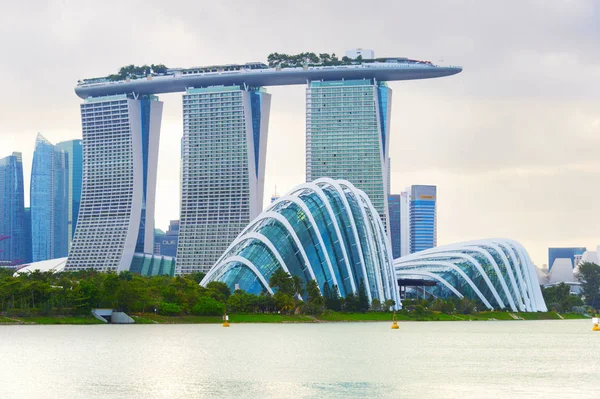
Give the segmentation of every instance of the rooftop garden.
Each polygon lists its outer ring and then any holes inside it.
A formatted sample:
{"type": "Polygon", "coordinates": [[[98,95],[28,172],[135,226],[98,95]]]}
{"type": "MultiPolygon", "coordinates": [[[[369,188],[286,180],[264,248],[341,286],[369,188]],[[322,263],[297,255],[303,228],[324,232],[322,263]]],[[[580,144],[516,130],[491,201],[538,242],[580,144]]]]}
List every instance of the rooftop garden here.
{"type": "Polygon", "coordinates": [[[162,64],[156,64],[137,66],[132,64],[127,66],[121,67],[118,73],[107,76],[107,80],[116,81],[124,80],[127,78],[138,78],[145,77],[152,73],[161,74],[166,73],[168,68],[162,64]]]}
{"type": "Polygon", "coordinates": [[[375,60],[363,60],[360,54],[356,59],[352,59],[346,56],[339,58],[335,54],[321,53],[304,52],[295,55],[291,55],[280,53],[271,53],[267,58],[269,68],[270,67],[279,67],[283,68],[294,67],[301,67],[306,65],[313,66],[332,66],[357,64],[363,62],[372,62],[375,60]]]}

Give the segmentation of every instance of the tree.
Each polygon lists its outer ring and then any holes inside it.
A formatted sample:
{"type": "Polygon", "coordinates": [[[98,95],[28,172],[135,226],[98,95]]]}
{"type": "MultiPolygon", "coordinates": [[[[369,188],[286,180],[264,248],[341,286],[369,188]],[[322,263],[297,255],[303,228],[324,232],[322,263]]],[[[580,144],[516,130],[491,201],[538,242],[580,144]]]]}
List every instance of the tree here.
{"type": "Polygon", "coordinates": [[[223,315],[225,312],[225,305],[222,303],[212,298],[208,297],[200,297],[197,303],[193,306],[192,311],[193,314],[203,316],[214,316],[223,315]]]}
{"type": "Polygon", "coordinates": [[[390,299],[389,299],[385,301],[384,300],[383,309],[383,310],[387,311],[391,311],[389,310],[396,305],[396,302],[394,300],[390,299]]]}
{"type": "Polygon", "coordinates": [[[371,309],[374,311],[380,311],[381,309],[381,303],[378,298],[374,298],[372,301],[371,305],[371,309]]]}
{"type": "MultiPolygon", "coordinates": [[[[206,285],[206,287],[210,292],[210,290],[214,290],[220,293],[222,297],[221,301],[225,303],[230,296],[231,292],[229,288],[225,283],[217,281],[212,281],[206,285]]],[[[220,298],[216,298],[214,299],[218,299],[220,298]]]]}
{"type": "Polygon", "coordinates": [[[284,292],[278,291],[273,297],[275,304],[276,308],[282,312],[287,313],[291,312],[294,308],[295,303],[292,297],[284,292]]]}
{"type": "Polygon", "coordinates": [[[325,302],[325,300],[321,294],[317,282],[314,280],[309,280],[306,286],[307,300],[309,303],[322,306],[325,302]]]}
{"type": "Polygon", "coordinates": [[[361,312],[365,312],[369,310],[369,301],[364,281],[365,280],[361,278],[359,285],[358,298],[358,310],[361,312]]]}
{"type": "Polygon", "coordinates": [[[358,296],[352,293],[351,293],[346,296],[344,303],[343,310],[347,312],[355,312],[359,310],[359,301],[358,296]]]}
{"type": "Polygon", "coordinates": [[[273,272],[269,280],[269,285],[274,288],[281,292],[286,294],[291,297],[295,295],[296,292],[294,287],[294,283],[292,278],[289,273],[285,272],[282,268],[279,268],[273,272]]]}
{"type": "Polygon", "coordinates": [[[303,285],[302,280],[298,275],[294,275],[293,277],[292,275],[292,281],[294,289],[295,292],[297,296],[301,296],[303,291],[303,285]]]}
{"type": "Polygon", "coordinates": [[[582,286],[582,292],[587,304],[595,308],[597,308],[600,304],[600,266],[590,262],[584,262],[579,264],[579,272],[578,279],[582,286]]]}

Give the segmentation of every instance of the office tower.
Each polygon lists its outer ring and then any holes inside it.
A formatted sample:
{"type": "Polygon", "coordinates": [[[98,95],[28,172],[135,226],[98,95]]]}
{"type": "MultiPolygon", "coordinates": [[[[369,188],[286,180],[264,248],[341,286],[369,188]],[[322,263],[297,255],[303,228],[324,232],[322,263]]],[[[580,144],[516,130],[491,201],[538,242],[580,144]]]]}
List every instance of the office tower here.
{"type": "Polygon", "coordinates": [[[175,258],[177,250],[179,231],[179,220],[171,220],[168,230],[164,233],[162,230],[158,230],[155,234],[154,254],[157,255],[167,256],[175,258]]]}
{"type": "Polygon", "coordinates": [[[31,219],[31,208],[27,206],[24,210],[24,225],[25,235],[24,233],[25,252],[24,263],[29,263],[33,262],[32,255],[32,242],[31,219]]]}
{"type": "Polygon", "coordinates": [[[62,149],[66,152],[68,158],[69,170],[68,214],[68,232],[69,248],[70,246],[75,232],[80,204],[82,184],[82,159],[83,153],[81,140],[71,140],[56,144],[56,146],[62,149]]]}
{"type": "Polygon", "coordinates": [[[400,256],[405,256],[411,253],[411,248],[410,244],[411,240],[410,215],[410,200],[411,198],[410,187],[405,190],[406,191],[400,193],[400,256]]]}
{"type": "Polygon", "coordinates": [[[428,249],[437,246],[436,215],[436,186],[415,185],[411,187],[410,214],[410,233],[411,237],[410,246],[410,252],[412,253],[428,249]]]}
{"type": "Polygon", "coordinates": [[[68,182],[68,159],[65,151],[50,143],[45,137],[38,133],[32,163],[30,191],[31,224],[32,246],[32,258],[33,262],[64,257],[68,255],[68,193],[69,189],[68,182]]]}
{"type": "Polygon", "coordinates": [[[360,80],[324,81],[311,81],[307,89],[306,104],[306,178],[307,182],[323,177],[347,180],[367,194],[387,229],[388,161],[390,110],[392,92],[384,82],[377,82],[371,79],[360,80]]]}
{"type": "Polygon", "coordinates": [[[217,259],[248,223],[259,214],[263,204],[264,177],[268,122],[271,96],[261,88],[233,86],[188,89],[183,96],[183,121],[181,209],[179,240],[177,252],[177,274],[209,270],[217,259]]]}
{"type": "Polygon", "coordinates": [[[548,265],[548,271],[552,270],[553,265],[554,267],[555,260],[560,259],[568,259],[571,263],[571,267],[574,268],[580,262],[583,255],[586,251],[588,249],[584,247],[557,247],[553,248],[549,248],[548,251],[549,262],[548,265]]]}
{"type": "Polygon", "coordinates": [[[389,215],[389,225],[388,229],[390,232],[391,241],[392,255],[394,259],[401,257],[401,196],[398,194],[393,194],[388,197],[389,215]]]}
{"type": "Polygon", "coordinates": [[[26,262],[26,231],[24,209],[24,192],[22,158],[22,154],[18,152],[14,152],[10,156],[0,159],[0,264],[5,266],[20,264],[26,262]]]}
{"type": "Polygon", "coordinates": [[[87,97],[81,106],[83,141],[83,181],[80,208],[77,226],[65,270],[76,270],[92,268],[102,271],[116,271],[129,270],[135,251],[152,254],[154,237],[154,214],[158,149],[163,104],[154,96],[131,96],[124,94],[100,97],[87,97]]]}

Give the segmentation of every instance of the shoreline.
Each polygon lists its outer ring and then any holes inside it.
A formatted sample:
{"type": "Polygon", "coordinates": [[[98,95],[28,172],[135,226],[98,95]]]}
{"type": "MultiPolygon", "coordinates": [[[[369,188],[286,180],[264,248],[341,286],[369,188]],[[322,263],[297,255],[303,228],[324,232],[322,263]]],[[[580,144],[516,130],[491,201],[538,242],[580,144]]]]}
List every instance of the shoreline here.
{"type": "MultiPolygon", "coordinates": [[[[351,313],[332,313],[317,315],[286,315],[266,313],[236,314],[229,314],[229,322],[234,324],[295,323],[337,323],[360,322],[392,322],[392,314],[383,312],[351,313]]],[[[502,321],[561,320],[590,319],[588,316],[572,313],[541,312],[535,313],[489,311],[471,314],[448,314],[432,312],[428,314],[418,316],[413,314],[401,313],[396,314],[398,322],[416,321],[502,321]]],[[[0,316],[0,326],[5,325],[82,325],[105,324],[91,316],[60,316],[0,316]]],[[[169,316],[150,314],[137,314],[133,313],[129,315],[135,320],[134,324],[222,324],[222,316],[169,316]]]]}

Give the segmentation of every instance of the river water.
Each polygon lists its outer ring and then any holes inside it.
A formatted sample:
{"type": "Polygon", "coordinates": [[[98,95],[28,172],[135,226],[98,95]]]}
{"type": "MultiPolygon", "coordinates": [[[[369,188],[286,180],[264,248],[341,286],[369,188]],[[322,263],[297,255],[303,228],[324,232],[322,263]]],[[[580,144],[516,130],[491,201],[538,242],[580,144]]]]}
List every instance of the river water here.
{"type": "Polygon", "coordinates": [[[0,326],[0,398],[200,398],[204,397],[301,398],[395,397],[402,398],[600,398],[600,333],[592,332],[590,320],[571,321],[411,322],[400,323],[400,330],[390,330],[390,323],[241,324],[233,324],[229,329],[216,325],[130,325],[52,326],[0,326]]]}

